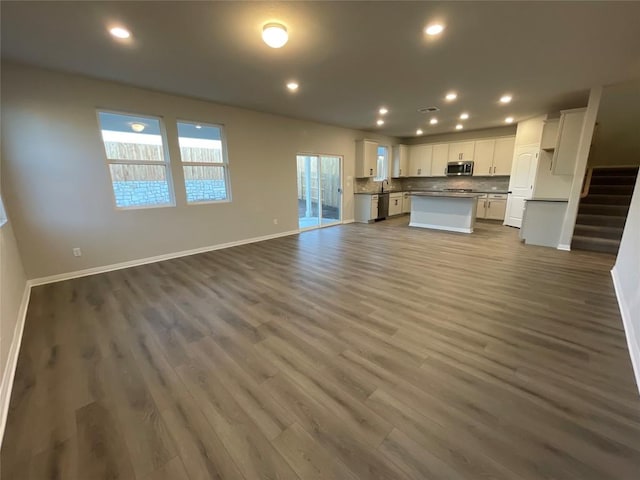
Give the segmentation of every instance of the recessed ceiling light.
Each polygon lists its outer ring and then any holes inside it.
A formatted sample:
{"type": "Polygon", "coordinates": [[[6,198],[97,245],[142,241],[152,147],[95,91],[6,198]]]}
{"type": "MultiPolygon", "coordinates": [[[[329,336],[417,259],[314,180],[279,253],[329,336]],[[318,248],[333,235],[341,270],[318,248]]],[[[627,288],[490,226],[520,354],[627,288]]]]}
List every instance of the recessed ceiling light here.
{"type": "Polygon", "coordinates": [[[299,84],[296,82],[290,82],[285,86],[291,91],[297,91],[299,87],[299,84]]]}
{"type": "Polygon", "coordinates": [[[445,29],[444,25],[436,23],[429,25],[425,28],[425,33],[431,36],[437,35],[441,33],[445,29]]]}
{"type": "Polygon", "coordinates": [[[465,120],[469,118],[469,114],[465,112],[466,113],[462,113],[459,118],[462,120],[465,120]]]}
{"type": "Polygon", "coordinates": [[[416,131],[416,135],[422,135],[423,133],[424,132],[420,129],[417,129],[416,131]]]}
{"type": "Polygon", "coordinates": [[[512,96],[508,94],[506,94],[502,96],[499,101],[504,104],[510,103],[512,99],[512,96]]]}
{"type": "Polygon", "coordinates": [[[438,122],[437,118],[433,117],[435,118],[431,118],[429,123],[432,125],[434,125],[438,124],[438,122]]]}
{"type": "Polygon", "coordinates": [[[143,131],[146,127],[144,124],[140,123],[131,123],[130,126],[133,131],[138,133],[143,131]]]}
{"type": "Polygon", "coordinates": [[[280,48],[286,44],[288,40],[288,34],[287,30],[285,26],[279,23],[269,23],[264,25],[262,35],[263,40],[266,44],[272,48],[280,48]]]}
{"type": "Polygon", "coordinates": [[[130,37],[131,36],[130,32],[126,29],[122,27],[114,27],[109,30],[109,31],[111,35],[117,38],[122,39],[126,39],[130,37]]]}
{"type": "Polygon", "coordinates": [[[388,109],[384,107],[382,107],[379,109],[379,113],[382,115],[384,115],[388,113],[388,109]]]}
{"type": "Polygon", "coordinates": [[[448,101],[452,101],[456,99],[457,97],[457,93],[455,92],[450,92],[446,94],[445,99],[448,101]]]}
{"type": "Polygon", "coordinates": [[[513,123],[514,119],[513,117],[509,117],[505,118],[505,123],[509,123],[507,124],[513,123]]]}
{"type": "Polygon", "coordinates": [[[459,130],[463,129],[463,125],[461,124],[457,124],[455,128],[457,129],[455,130],[459,130]]]}
{"type": "Polygon", "coordinates": [[[195,125],[196,130],[197,129],[201,129],[203,127],[200,125],[195,125]]]}
{"type": "Polygon", "coordinates": [[[378,126],[382,126],[385,123],[384,120],[380,119],[378,119],[376,123],[378,126]]]}

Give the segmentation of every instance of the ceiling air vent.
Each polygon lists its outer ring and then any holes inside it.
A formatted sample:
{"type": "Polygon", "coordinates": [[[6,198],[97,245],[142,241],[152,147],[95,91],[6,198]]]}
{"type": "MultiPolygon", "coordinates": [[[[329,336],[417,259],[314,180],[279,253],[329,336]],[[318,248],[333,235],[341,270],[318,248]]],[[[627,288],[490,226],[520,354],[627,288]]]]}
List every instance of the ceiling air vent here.
{"type": "Polygon", "coordinates": [[[419,108],[418,111],[419,112],[424,114],[428,113],[432,113],[436,112],[440,110],[438,107],[434,106],[429,106],[431,107],[427,107],[419,108]]]}

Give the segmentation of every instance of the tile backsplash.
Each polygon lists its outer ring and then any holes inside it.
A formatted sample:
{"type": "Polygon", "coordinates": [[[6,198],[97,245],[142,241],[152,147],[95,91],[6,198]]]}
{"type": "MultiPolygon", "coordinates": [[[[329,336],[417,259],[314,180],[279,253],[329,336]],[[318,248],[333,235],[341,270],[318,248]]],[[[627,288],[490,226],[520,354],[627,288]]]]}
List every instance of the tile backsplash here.
{"type": "MultiPolygon", "coordinates": [[[[407,191],[432,190],[443,190],[447,188],[461,188],[485,191],[489,191],[493,190],[504,191],[508,190],[509,182],[509,176],[483,177],[475,177],[413,177],[397,179],[390,179],[388,187],[385,183],[385,190],[407,191]]],[[[355,186],[355,192],[378,192],[380,189],[380,182],[376,182],[369,178],[364,179],[356,179],[355,186]]]]}
{"type": "MultiPolygon", "coordinates": [[[[371,192],[379,192],[381,188],[381,181],[375,181],[371,178],[356,178],[355,185],[354,193],[371,192]]],[[[387,190],[394,190],[396,191],[403,190],[403,184],[402,186],[403,179],[390,179],[388,186],[385,182],[384,189],[387,190]]]]}
{"type": "Polygon", "coordinates": [[[401,179],[403,185],[402,190],[442,190],[448,188],[459,188],[488,191],[493,190],[500,190],[504,191],[508,190],[509,184],[509,176],[484,177],[471,177],[413,177],[401,179]]]}

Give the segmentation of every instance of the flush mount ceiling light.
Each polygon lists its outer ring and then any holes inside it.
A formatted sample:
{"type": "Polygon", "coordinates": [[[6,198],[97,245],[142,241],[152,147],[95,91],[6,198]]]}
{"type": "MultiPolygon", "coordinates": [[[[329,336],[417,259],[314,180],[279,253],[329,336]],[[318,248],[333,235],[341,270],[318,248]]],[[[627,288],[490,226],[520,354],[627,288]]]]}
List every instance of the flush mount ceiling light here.
{"type": "Polygon", "coordinates": [[[385,107],[381,107],[379,110],[379,114],[384,115],[388,113],[388,109],[385,107]]]}
{"type": "Polygon", "coordinates": [[[465,112],[466,113],[462,113],[459,118],[462,120],[465,120],[469,118],[469,114],[465,112]]]}
{"type": "Polygon", "coordinates": [[[455,92],[450,92],[446,94],[445,99],[448,101],[452,101],[456,99],[457,97],[457,93],[455,92]]]}
{"type": "Polygon", "coordinates": [[[505,119],[505,123],[509,124],[513,123],[514,119],[513,117],[508,117],[506,118],[505,119]]]}
{"type": "Polygon", "coordinates": [[[385,121],[384,123],[384,120],[380,119],[379,118],[376,122],[377,125],[380,126],[384,125],[385,121]]]}
{"type": "Polygon", "coordinates": [[[416,131],[416,135],[422,135],[423,133],[424,132],[420,129],[417,129],[416,131]]]}
{"type": "Polygon", "coordinates": [[[499,101],[503,104],[507,104],[511,102],[512,98],[512,96],[508,94],[506,94],[502,96],[499,101]]]}
{"type": "Polygon", "coordinates": [[[429,123],[432,125],[434,125],[438,124],[438,122],[437,118],[433,117],[435,118],[431,118],[429,123]]]}
{"type": "Polygon", "coordinates": [[[437,23],[436,23],[428,25],[425,29],[425,33],[428,35],[433,36],[440,34],[445,29],[444,25],[437,23]]]}
{"type": "Polygon", "coordinates": [[[109,33],[114,37],[115,37],[119,39],[126,39],[130,37],[131,36],[130,32],[126,29],[122,27],[114,27],[109,29],[109,33]]]}
{"type": "Polygon", "coordinates": [[[143,131],[146,127],[146,125],[141,123],[131,123],[130,126],[133,131],[139,133],[143,131]]]}
{"type": "Polygon", "coordinates": [[[455,130],[459,130],[463,129],[463,125],[461,124],[457,124],[455,128],[457,129],[455,130]]]}
{"type": "Polygon", "coordinates": [[[280,48],[286,44],[288,40],[288,34],[287,30],[285,26],[279,23],[269,23],[264,25],[262,35],[263,40],[269,47],[274,48],[280,48]]]}
{"type": "Polygon", "coordinates": [[[292,82],[287,83],[286,87],[291,91],[297,91],[299,87],[299,84],[296,82],[292,81],[292,82]]]}

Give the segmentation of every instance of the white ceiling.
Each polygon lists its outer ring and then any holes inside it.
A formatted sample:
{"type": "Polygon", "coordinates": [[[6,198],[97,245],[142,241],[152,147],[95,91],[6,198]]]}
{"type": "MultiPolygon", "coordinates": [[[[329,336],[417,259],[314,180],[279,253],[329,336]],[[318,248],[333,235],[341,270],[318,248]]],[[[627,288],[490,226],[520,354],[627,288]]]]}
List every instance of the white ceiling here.
{"type": "Polygon", "coordinates": [[[248,108],[354,128],[377,130],[393,136],[411,136],[419,126],[428,134],[451,132],[461,111],[469,111],[466,130],[502,125],[507,114],[518,120],[564,108],[585,106],[589,87],[640,78],[640,2],[221,2],[15,2],[1,1],[1,45],[4,58],[248,108]],[[280,50],[269,49],[260,38],[262,24],[275,19],[288,25],[290,42],[280,50]],[[106,29],[117,22],[132,30],[133,40],[129,46],[112,40],[106,29]],[[422,29],[433,19],[445,22],[446,31],[436,41],[425,36],[422,29]],[[439,126],[429,127],[428,116],[417,112],[418,107],[440,105],[439,126]],[[377,109],[384,104],[390,110],[383,128],[376,127],[377,109]],[[503,92],[514,93],[514,102],[506,107],[496,103],[503,92]],[[451,88],[460,94],[455,104],[445,104],[442,97],[451,88]],[[292,95],[284,87],[291,78],[300,82],[300,91],[292,95]]]}

